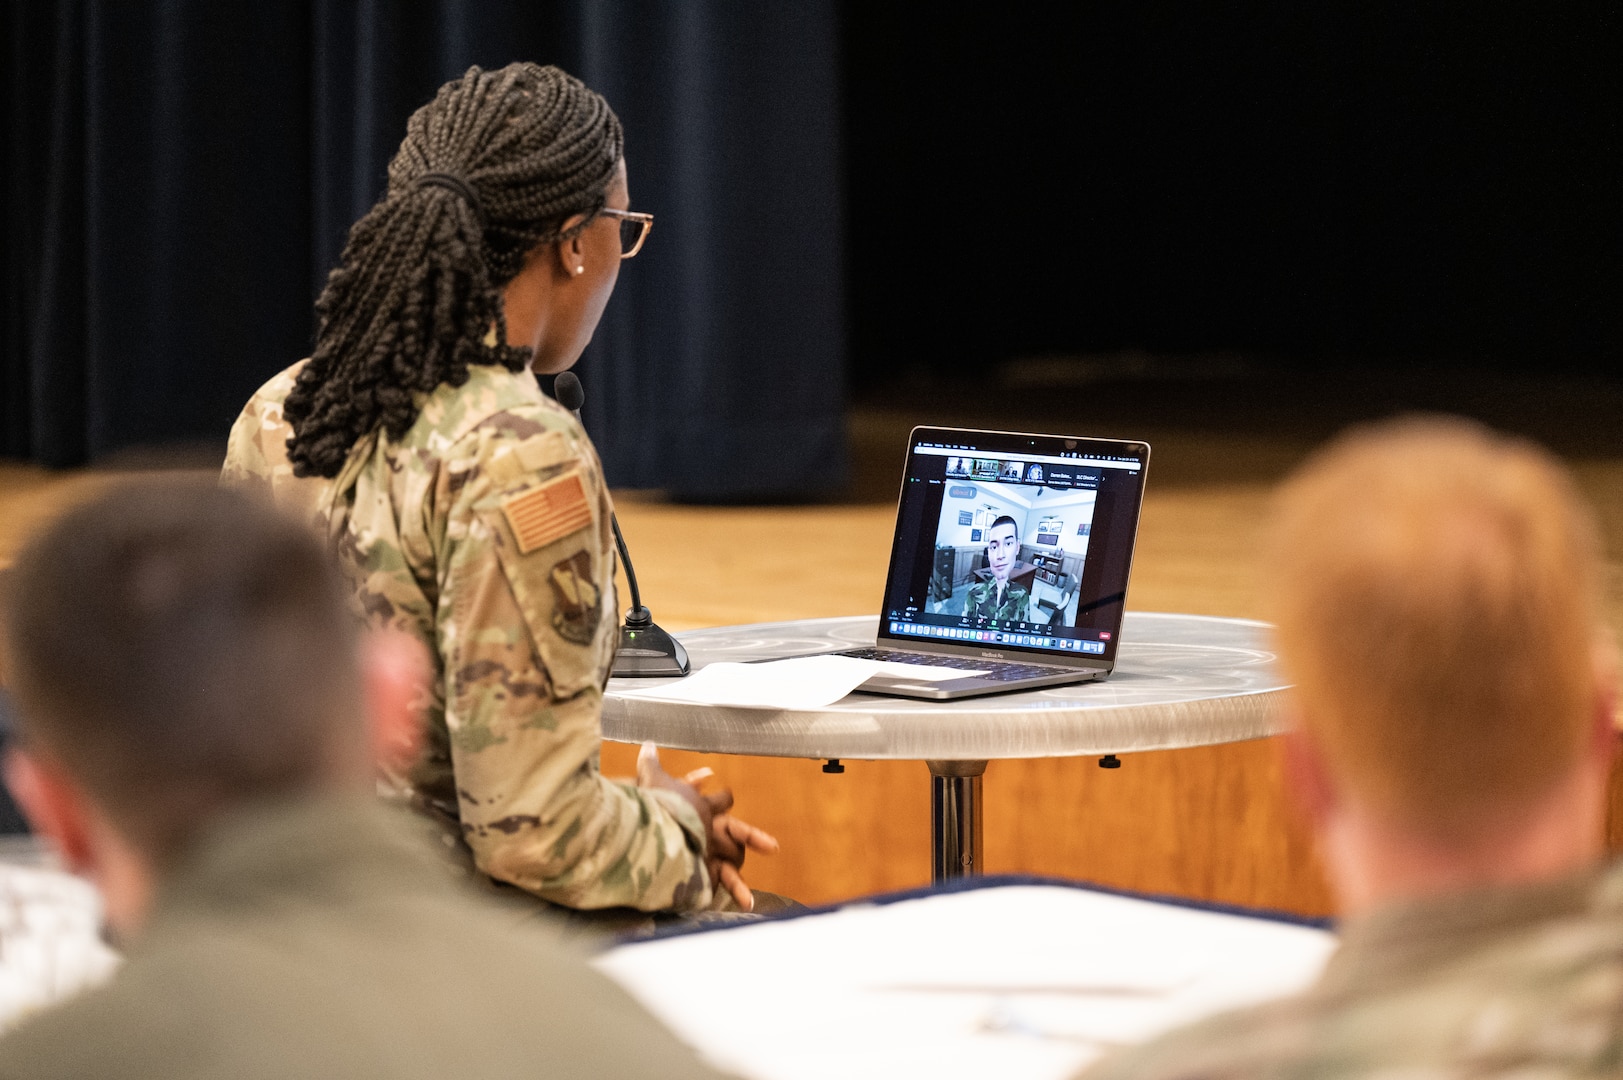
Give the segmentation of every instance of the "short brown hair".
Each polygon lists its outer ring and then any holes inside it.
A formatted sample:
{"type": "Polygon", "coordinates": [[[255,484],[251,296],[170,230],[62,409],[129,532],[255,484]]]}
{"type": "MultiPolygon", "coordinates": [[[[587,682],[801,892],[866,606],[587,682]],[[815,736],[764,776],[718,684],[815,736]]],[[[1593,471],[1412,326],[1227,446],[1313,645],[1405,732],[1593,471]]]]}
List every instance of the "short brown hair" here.
{"type": "Polygon", "coordinates": [[[22,742],[60,763],[109,812],[128,840],[159,861],[173,856],[204,819],[227,804],[309,789],[326,779],[337,755],[354,751],[364,737],[356,656],[357,634],[339,574],[307,528],[247,494],[208,483],[169,480],[126,484],[64,515],[26,547],[10,575],[2,621],[7,680],[16,699],[22,742]]]}
{"type": "Polygon", "coordinates": [[[1577,761],[1593,728],[1601,552],[1595,521],[1563,468],[1543,450],[1460,420],[1412,419],[1357,429],[1334,442],[1289,480],[1278,496],[1267,570],[1274,582],[1273,611],[1282,663],[1294,686],[1305,728],[1335,775],[1375,813],[1446,840],[1474,833],[1539,797],[1577,761]]]}

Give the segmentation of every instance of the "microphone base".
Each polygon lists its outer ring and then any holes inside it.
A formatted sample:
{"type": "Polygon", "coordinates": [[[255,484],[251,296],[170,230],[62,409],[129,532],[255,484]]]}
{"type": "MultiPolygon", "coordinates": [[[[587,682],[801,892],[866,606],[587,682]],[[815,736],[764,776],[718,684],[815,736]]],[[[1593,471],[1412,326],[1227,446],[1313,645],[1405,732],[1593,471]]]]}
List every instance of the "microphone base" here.
{"type": "Polygon", "coordinates": [[[643,625],[621,627],[619,649],[615,657],[610,676],[618,678],[667,678],[685,676],[692,670],[686,648],[677,640],[655,624],[650,621],[643,625]]]}

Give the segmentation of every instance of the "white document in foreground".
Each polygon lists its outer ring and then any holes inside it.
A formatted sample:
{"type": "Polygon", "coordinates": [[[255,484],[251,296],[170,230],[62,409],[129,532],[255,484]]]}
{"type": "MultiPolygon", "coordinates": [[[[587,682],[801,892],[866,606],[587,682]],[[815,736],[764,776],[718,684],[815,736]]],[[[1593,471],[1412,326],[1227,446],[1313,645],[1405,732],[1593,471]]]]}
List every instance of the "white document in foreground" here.
{"type": "Polygon", "coordinates": [[[921,1076],[942,1080],[994,1077],[1016,1080],[1061,1080],[1114,1046],[1134,1043],[1204,1016],[1303,989],[1315,979],[1336,943],[1328,931],[1267,919],[1206,911],[1057,885],[1011,885],[985,888],[743,926],[614,948],[595,962],[717,1066],[752,1080],[921,1076]],[[693,993],[696,974],[717,993],[693,993]]]}
{"type": "Polygon", "coordinates": [[[783,709],[817,709],[831,705],[877,674],[899,674],[911,679],[937,681],[962,678],[981,673],[961,669],[885,662],[830,654],[809,656],[758,663],[717,662],[708,665],[681,680],[642,690],[623,692],[619,696],[726,706],[783,709]]]}
{"type": "Polygon", "coordinates": [[[102,906],[98,894],[86,881],[58,870],[12,865],[0,861],[0,1032],[38,1012],[107,980],[118,966],[119,958],[101,939],[102,906]]]}

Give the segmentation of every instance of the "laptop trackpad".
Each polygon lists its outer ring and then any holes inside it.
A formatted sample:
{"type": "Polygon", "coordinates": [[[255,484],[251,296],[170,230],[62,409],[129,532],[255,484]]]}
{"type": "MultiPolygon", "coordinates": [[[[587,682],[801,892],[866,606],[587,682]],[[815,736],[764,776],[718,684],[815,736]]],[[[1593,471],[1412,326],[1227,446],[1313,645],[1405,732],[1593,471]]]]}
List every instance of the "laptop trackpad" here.
{"type": "Polygon", "coordinates": [[[983,676],[990,672],[986,669],[966,669],[933,665],[885,661],[876,661],[878,669],[874,674],[875,677],[898,678],[923,682],[939,682],[983,676]]]}

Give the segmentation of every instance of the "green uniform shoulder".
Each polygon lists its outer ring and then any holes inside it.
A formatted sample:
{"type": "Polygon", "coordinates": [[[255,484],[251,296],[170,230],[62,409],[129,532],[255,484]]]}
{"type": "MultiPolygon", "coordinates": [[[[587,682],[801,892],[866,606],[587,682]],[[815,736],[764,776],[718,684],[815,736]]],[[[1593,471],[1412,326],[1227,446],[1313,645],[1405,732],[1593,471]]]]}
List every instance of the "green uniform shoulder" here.
{"type": "Polygon", "coordinates": [[[1392,908],[1348,923],[1342,945],[1316,986],[1302,995],[1213,1019],[1119,1053],[1086,1074],[1088,1080],[1247,1080],[1284,1076],[1565,1077],[1615,1076],[1623,1054],[1623,958],[1615,944],[1623,938],[1623,864],[1557,881],[1461,894],[1392,908]]]}
{"type": "Polygon", "coordinates": [[[104,1076],[159,1078],[331,1076],[404,1078],[566,1076],[661,1076],[715,1080],[715,1075],[627,995],[545,927],[454,885],[414,821],[396,819],[378,807],[309,803],[240,811],[207,833],[159,892],[153,920],[111,982],[29,1022],[0,1042],[0,1077],[25,1078],[104,1076]]]}

